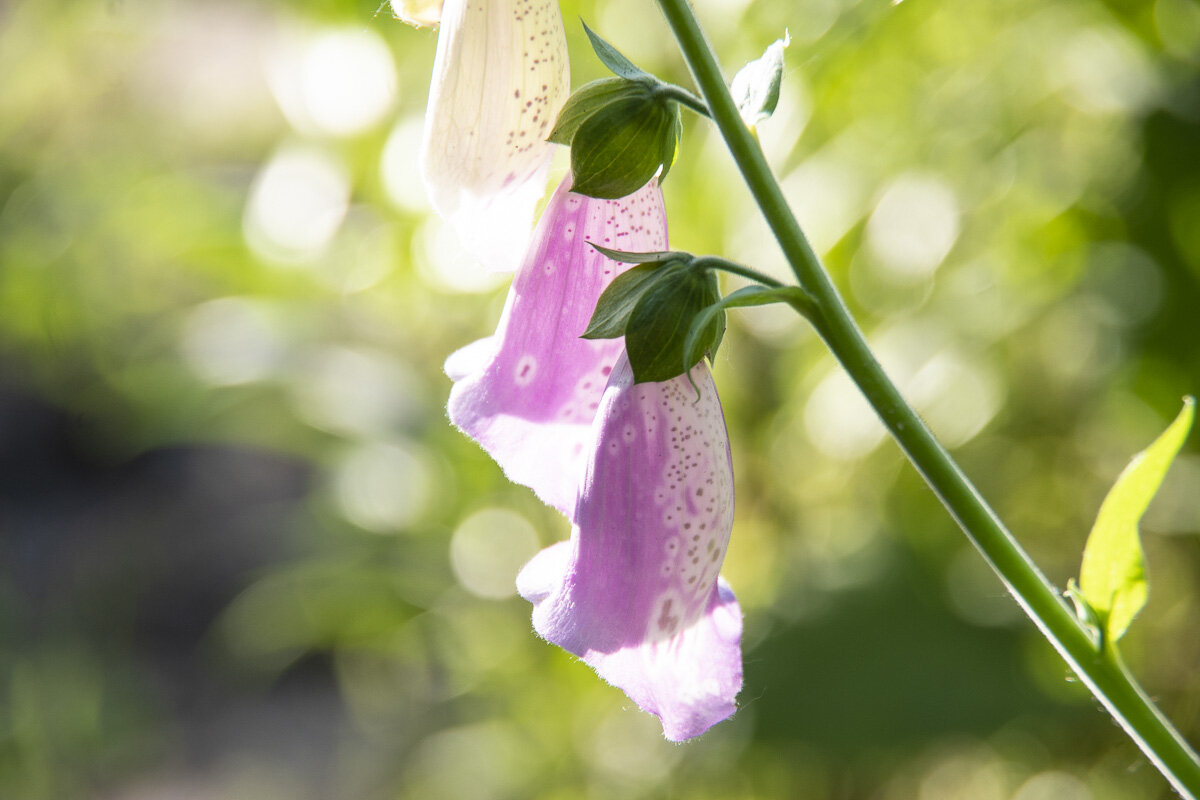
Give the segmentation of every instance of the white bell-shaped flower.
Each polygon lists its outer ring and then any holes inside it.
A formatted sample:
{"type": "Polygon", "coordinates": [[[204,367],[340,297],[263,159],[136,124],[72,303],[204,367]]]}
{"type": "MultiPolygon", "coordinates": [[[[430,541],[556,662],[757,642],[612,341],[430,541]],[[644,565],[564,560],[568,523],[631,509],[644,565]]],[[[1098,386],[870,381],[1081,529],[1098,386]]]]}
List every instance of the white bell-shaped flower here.
{"type": "Polygon", "coordinates": [[[516,269],[531,235],[535,207],[543,196],[554,145],[545,142],[569,93],[569,70],[564,29],[557,0],[446,0],[441,12],[441,24],[426,117],[421,157],[422,175],[433,207],[452,224],[467,250],[492,270],[516,269]]]}

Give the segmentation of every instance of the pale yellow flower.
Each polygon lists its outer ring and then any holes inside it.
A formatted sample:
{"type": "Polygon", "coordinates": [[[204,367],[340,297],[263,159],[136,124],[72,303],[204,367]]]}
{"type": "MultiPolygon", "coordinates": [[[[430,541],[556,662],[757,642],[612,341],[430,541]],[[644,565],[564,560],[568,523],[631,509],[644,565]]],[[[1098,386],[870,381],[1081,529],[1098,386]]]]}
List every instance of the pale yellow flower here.
{"type": "Polygon", "coordinates": [[[492,269],[516,269],[531,234],[535,207],[545,192],[547,175],[554,146],[545,141],[569,92],[569,70],[564,29],[557,0],[445,0],[427,109],[421,157],[422,176],[434,208],[452,224],[467,250],[492,269]]]}
{"type": "Polygon", "coordinates": [[[396,17],[409,24],[420,27],[430,27],[435,26],[439,23],[442,10],[443,0],[391,0],[391,7],[396,17]]]}

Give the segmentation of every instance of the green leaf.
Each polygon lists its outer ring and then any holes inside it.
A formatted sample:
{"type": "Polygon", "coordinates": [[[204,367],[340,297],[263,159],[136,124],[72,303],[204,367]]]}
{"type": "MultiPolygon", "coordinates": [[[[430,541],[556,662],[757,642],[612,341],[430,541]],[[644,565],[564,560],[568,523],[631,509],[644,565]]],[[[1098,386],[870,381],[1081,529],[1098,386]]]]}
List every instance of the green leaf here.
{"type": "Polygon", "coordinates": [[[1123,635],[1146,601],[1147,593],[1143,554],[1139,538],[1138,523],[1159,487],[1174,457],[1184,443],[1193,421],[1195,400],[1188,396],[1182,411],[1161,436],[1135,457],[1121,474],[1103,502],[1084,550],[1080,574],[1079,590],[1099,619],[1104,640],[1111,646],[1123,635]]]}
{"type": "MultiPolygon", "coordinates": [[[[666,381],[688,371],[696,362],[684,363],[683,349],[693,318],[705,308],[720,299],[715,275],[708,271],[693,269],[687,264],[680,264],[654,282],[643,294],[629,318],[625,334],[626,348],[636,383],[666,381]]],[[[715,319],[706,333],[708,338],[718,336],[715,319]]]]}
{"type": "Polygon", "coordinates": [[[770,117],[778,104],[784,64],[784,51],[791,41],[785,31],[785,36],[768,46],[761,57],[745,65],[735,76],[730,86],[730,90],[743,120],[747,126],[753,128],[760,122],[770,117]]]}
{"type": "Polygon", "coordinates": [[[573,93],[564,105],[547,140],[553,143],[570,146],[580,124],[612,102],[631,97],[650,97],[650,90],[642,83],[615,77],[590,82],[573,93]]]}
{"type": "MultiPolygon", "coordinates": [[[[588,326],[580,338],[595,339],[616,338],[625,335],[627,324],[637,304],[652,282],[664,276],[659,270],[668,264],[670,260],[663,260],[643,264],[627,271],[616,277],[600,296],[588,326]]],[[[610,257],[617,251],[608,251],[596,245],[592,245],[610,257]]]]}
{"type": "Polygon", "coordinates": [[[671,115],[661,104],[650,98],[632,97],[611,103],[582,122],[574,135],[571,146],[571,166],[574,177],[573,191],[595,198],[615,199],[627,196],[643,186],[653,177],[662,163],[662,138],[673,131],[671,115]]]}
{"type": "Polygon", "coordinates": [[[631,80],[653,77],[636,66],[610,44],[593,31],[583,22],[583,26],[595,53],[602,63],[618,76],[631,80]]]}

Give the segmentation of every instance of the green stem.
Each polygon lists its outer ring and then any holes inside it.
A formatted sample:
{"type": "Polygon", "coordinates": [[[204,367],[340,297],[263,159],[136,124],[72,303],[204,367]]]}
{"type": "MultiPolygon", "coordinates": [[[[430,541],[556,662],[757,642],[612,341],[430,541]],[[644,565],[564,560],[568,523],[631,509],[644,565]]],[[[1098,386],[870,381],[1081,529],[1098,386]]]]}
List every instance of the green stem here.
{"type": "Polygon", "coordinates": [[[725,84],[720,68],[687,0],[658,0],[695,80],[732,155],[802,287],[812,295],[818,308],[813,324],[919,472],[1028,615],[1086,685],[1181,795],[1196,800],[1200,795],[1200,758],[1116,660],[1097,650],[1086,631],[1061,598],[883,371],[792,213],[758,143],[743,122],[725,84]]]}
{"type": "Polygon", "coordinates": [[[717,256],[706,255],[694,258],[691,264],[695,267],[716,269],[741,276],[772,288],[781,288],[785,285],[775,278],[753,269],[717,256]]]}
{"type": "Polygon", "coordinates": [[[696,113],[707,118],[711,118],[710,110],[704,101],[687,90],[674,84],[661,83],[653,89],[655,95],[669,98],[687,107],[696,113]]]}
{"type": "Polygon", "coordinates": [[[780,281],[757,270],[717,256],[706,255],[692,259],[691,266],[701,269],[715,269],[745,277],[771,289],[791,289],[777,301],[785,302],[801,315],[813,322],[820,316],[819,306],[810,294],[800,287],[788,287],[780,281]]]}

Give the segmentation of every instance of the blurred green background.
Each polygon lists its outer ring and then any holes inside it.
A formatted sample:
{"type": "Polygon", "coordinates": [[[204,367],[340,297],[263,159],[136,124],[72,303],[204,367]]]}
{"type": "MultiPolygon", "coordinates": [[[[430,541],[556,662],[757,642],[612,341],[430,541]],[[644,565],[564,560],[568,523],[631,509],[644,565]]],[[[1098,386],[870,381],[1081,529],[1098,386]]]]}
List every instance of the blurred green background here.
{"type": "MultiPolygon", "coordinates": [[[[662,741],[657,723],[567,655],[537,639],[511,581],[526,557],[569,532],[563,519],[516,486],[444,419],[443,357],[494,328],[506,279],[477,272],[427,206],[414,164],[436,34],[408,28],[371,1],[0,0],[0,796],[7,799],[210,800],[229,798],[809,798],[1085,800],[1168,797],[1166,786],[1025,621],[802,323],[775,308],[736,312],[715,369],[728,417],[738,483],[738,513],[725,571],[745,610],[745,687],[737,716],[683,747],[662,741]]],[[[1195,0],[695,0],[729,75],[787,29],[792,37],[781,108],[760,134],[795,208],[894,376],[1056,584],[1066,585],[1099,501],[1128,458],[1151,441],[1200,383],[1200,9],[1195,0]]],[[[1194,744],[1200,739],[1200,457],[1186,446],[1144,524],[1152,597],[1125,643],[1130,666],[1194,744]]],[[[666,191],[673,245],[785,271],[718,139],[692,117],[666,191]]],[[[646,69],[689,83],[651,0],[564,0],[576,86],[603,75],[576,22],[580,15],[646,69]]]]}

